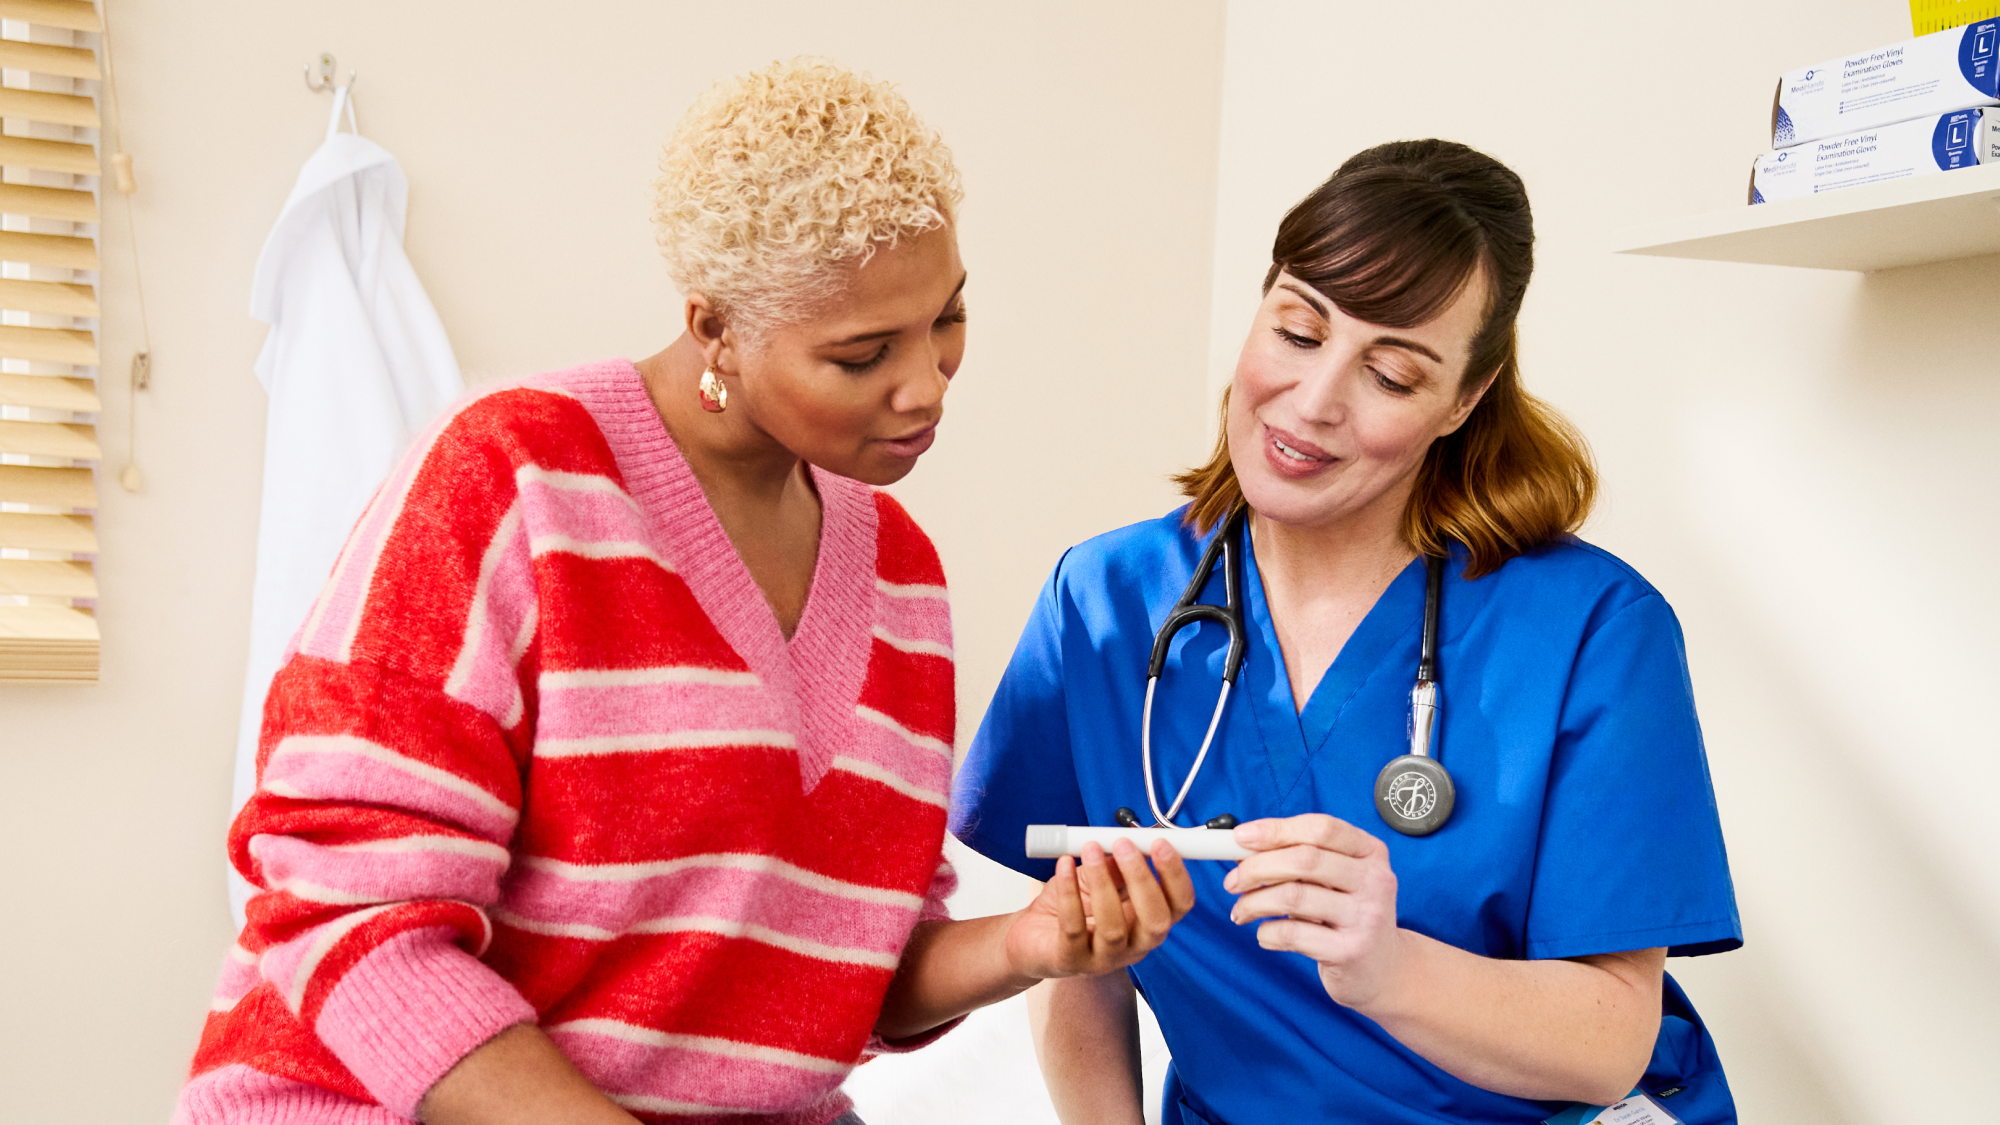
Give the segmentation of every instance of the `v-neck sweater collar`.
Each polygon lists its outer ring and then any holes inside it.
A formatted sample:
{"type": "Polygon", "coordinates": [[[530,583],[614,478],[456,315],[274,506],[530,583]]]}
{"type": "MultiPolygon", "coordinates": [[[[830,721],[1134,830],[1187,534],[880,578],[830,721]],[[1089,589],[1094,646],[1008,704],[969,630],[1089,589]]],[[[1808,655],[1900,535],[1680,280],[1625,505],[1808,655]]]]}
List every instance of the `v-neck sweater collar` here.
{"type": "Polygon", "coordinates": [[[787,642],[767,601],[722,527],[691,468],[669,435],[635,366],[621,359],[564,373],[554,387],[572,393],[594,417],[608,444],[627,490],[642,511],[660,556],[682,577],[721,636],[748,665],[787,714],[796,737],[804,790],[813,790],[842,743],[866,674],[875,614],[877,512],[871,487],[809,465],[822,508],[819,548],[808,597],[792,639],[787,642]]]}

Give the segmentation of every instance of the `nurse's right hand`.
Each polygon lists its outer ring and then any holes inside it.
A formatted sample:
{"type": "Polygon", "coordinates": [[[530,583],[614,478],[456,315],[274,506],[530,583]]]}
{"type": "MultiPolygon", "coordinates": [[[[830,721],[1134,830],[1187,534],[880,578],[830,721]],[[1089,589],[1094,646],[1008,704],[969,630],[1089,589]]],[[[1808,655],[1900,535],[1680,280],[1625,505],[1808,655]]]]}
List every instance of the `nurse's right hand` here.
{"type": "Polygon", "coordinates": [[[1016,915],[1005,938],[1008,961],[1015,972],[1039,979],[1103,974],[1136,963],[1164,941],[1171,929],[1195,904],[1194,888],[1182,860],[1167,841],[1156,841],[1149,858],[1128,840],[1118,840],[1109,858],[1096,843],[1085,844],[1081,864],[1066,856],[1058,860],[1055,874],[1034,902],[1016,915]]]}

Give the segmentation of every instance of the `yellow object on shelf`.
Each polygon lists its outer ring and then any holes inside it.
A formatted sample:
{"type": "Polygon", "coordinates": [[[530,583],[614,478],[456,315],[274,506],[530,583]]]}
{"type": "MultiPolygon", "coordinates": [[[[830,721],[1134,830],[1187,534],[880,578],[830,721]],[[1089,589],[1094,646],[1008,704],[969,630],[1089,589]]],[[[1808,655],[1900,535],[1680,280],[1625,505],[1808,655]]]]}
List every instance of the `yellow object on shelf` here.
{"type": "Polygon", "coordinates": [[[2000,0],[1910,0],[1913,34],[1919,36],[1966,25],[1979,20],[2000,17],[2000,0]]]}

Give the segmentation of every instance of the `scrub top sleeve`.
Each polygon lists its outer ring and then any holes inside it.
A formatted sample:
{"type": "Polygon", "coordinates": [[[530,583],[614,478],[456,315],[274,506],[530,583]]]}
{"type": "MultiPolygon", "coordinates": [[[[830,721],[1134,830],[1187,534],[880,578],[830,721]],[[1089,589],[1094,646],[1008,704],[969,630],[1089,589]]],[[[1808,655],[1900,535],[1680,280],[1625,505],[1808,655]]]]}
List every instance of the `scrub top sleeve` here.
{"type": "Polygon", "coordinates": [[[1678,622],[1662,597],[1652,592],[1612,613],[1582,644],[1572,671],[1552,760],[1527,925],[1527,956],[1552,959],[1663,946],[1674,956],[1719,952],[1741,945],[1740,926],[1678,622]]]}
{"type": "Polygon", "coordinates": [[[1044,587],[954,783],[949,829],[963,843],[993,860],[1041,881],[1053,877],[1055,861],[1024,856],[1025,826],[1038,823],[1086,824],[1072,756],[1062,661],[1061,563],[1044,587]]]}

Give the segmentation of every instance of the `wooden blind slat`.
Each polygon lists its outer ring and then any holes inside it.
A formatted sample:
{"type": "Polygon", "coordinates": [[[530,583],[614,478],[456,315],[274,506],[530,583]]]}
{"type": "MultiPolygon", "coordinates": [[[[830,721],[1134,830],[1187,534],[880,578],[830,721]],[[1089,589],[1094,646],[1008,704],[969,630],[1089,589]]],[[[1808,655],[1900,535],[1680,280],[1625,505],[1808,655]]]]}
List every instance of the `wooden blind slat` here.
{"type": "Polygon", "coordinates": [[[87,516],[10,513],[0,513],[0,547],[35,551],[94,554],[98,549],[91,518],[87,516]]]}
{"type": "Polygon", "coordinates": [[[0,641],[50,641],[95,642],[98,638],[95,617],[81,610],[59,607],[35,606],[0,606],[0,641]]]}
{"type": "Polygon", "coordinates": [[[75,656],[42,655],[39,646],[31,656],[22,649],[30,642],[0,642],[0,682],[28,684],[89,684],[99,680],[98,642],[74,644],[79,653],[75,656]],[[59,671],[56,665],[58,659],[67,661],[59,671]],[[69,668],[71,662],[77,667],[69,668]]]}
{"type": "Polygon", "coordinates": [[[0,466],[0,500],[45,508],[64,509],[95,509],[97,505],[94,474],[90,469],[23,466],[0,466]]]}
{"type": "Polygon", "coordinates": [[[81,330],[26,327],[20,326],[0,326],[0,357],[71,364],[75,366],[96,366],[99,361],[93,333],[81,330]]]}
{"type": "Polygon", "coordinates": [[[0,87],[0,117],[15,118],[76,127],[97,128],[101,125],[94,98],[58,93],[0,87]]]}
{"type": "Polygon", "coordinates": [[[89,684],[99,680],[99,643],[95,641],[81,642],[0,641],[0,682],[28,684],[89,684]]]}
{"type": "Polygon", "coordinates": [[[100,169],[94,146],[69,142],[7,136],[0,136],[0,164],[32,167],[43,170],[81,175],[97,175],[100,169]]]}
{"type": "Polygon", "coordinates": [[[94,193],[83,191],[0,183],[0,212],[19,214],[79,222],[97,222],[98,216],[94,193]]]}
{"type": "Polygon", "coordinates": [[[0,232],[0,260],[95,271],[99,266],[95,239],[86,237],[18,232],[0,232]]]}
{"type": "Polygon", "coordinates": [[[25,69],[55,76],[95,80],[102,78],[94,52],[87,48],[75,48],[0,39],[0,68],[25,69]]]}
{"type": "Polygon", "coordinates": [[[101,643],[95,616],[86,610],[57,606],[0,605],[0,681],[13,682],[81,683],[98,680],[101,643]]]}
{"type": "Polygon", "coordinates": [[[0,18],[25,21],[52,27],[91,32],[101,32],[102,24],[94,4],[80,0],[0,0],[0,18]]]}
{"type": "Polygon", "coordinates": [[[90,286],[77,284],[0,279],[0,308],[81,317],[95,317],[100,315],[94,290],[90,286]]]}
{"type": "Polygon", "coordinates": [[[70,561],[0,560],[0,595],[96,599],[98,594],[91,563],[70,561]]]}
{"type": "Polygon", "coordinates": [[[31,684],[83,684],[96,682],[99,677],[99,641],[11,641],[0,639],[0,682],[31,684]]]}
{"type": "Polygon", "coordinates": [[[80,424],[21,421],[0,421],[0,453],[80,460],[96,460],[102,457],[92,426],[80,424]]]}
{"type": "Polygon", "coordinates": [[[94,380],[51,376],[0,373],[0,404],[41,409],[80,412],[96,412],[102,409],[94,380]]]}

